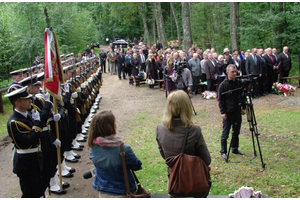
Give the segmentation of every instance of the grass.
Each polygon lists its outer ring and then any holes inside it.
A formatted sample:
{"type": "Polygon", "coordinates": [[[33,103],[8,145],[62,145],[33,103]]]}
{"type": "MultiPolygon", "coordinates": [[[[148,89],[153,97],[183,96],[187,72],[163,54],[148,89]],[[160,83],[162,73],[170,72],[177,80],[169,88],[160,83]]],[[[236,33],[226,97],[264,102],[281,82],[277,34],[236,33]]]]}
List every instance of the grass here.
{"type": "MultiPolygon", "coordinates": [[[[243,186],[251,186],[256,191],[260,190],[263,194],[267,194],[271,197],[300,197],[300,183],[299,162],[298,153],[300,149],[300,139],[298,127],[300,120],[299,116],[300,111],[293,109],[271,109],[263,107],[255,111],[258,126],[258,130],[261,134],[259,140],[266,169],[262,169],[259,156],[252,161],[261,166],[256,166],[248,162],[234,163],[225,163],[220,156],[220,134],[222,130],[221,120],[212,123],[208,123],[210,116],[206,110],[196,110],[200,115],[195,116],[194,120],[201,128],[212,157],[211,170],[211,176],[213,184],[210,193],[212,195],[228,195],[243,186]]],[[[126,139],[126,143],[130,144],[136,154],[143,163],[143,170],[136,173],[144,187],[153,193],[167,193],[167,175],[166,166],[158,151],[157,144],[155,138],[155,132],[157,124],[162,120],[156,116],[149,116],[149,113],[140,113],[135,116],[135,120],[128,122],[131,125],[132,129],[126,139]],[[134,124],[143,124],[143,126],[134,126],[134,124]]],[[[248,160],[253,154],[252,137],[245,117],[243,117],[240,139],[240,148],[245,154],[244,156],[230,155],[230,160],[234,161],[243,160],[248,160]]],[[[258,154],[257,145],[256,148],[258,154]]]]}

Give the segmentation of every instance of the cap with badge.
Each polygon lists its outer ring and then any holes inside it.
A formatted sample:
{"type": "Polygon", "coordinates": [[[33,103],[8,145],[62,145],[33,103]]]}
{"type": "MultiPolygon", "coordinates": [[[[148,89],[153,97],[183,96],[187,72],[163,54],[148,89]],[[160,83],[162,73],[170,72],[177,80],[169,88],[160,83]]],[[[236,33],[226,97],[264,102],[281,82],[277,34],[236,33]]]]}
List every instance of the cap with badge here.
{"type": "Polygon", "coordinates": [[[37,79],[37,75],[33,75],[31,76],[26,78],[19,82],[19,84],[22,84],[22,86],[26,86],[31,84],[34,85],[41,85],[41,82],[37,79]]]}
{"type": "Polygon", "coordinates": [[[9,73],[12,75],[22,75],[23,73],[22,69],[18,69],[20,70],[16,70],[9,73]]]}
{"type": "Polygon", "coordinates": [[[13,84],[10,86],[9,87],[7,91],[9,93],[15,90],[22,88],[23,87],[19,84],[13,84]]]}
{"type": "Polygon", "coordinates": [[[38,53],[34,56],[36,57],[39,57],[40,55],[38,53]]]}
{"type": "Polygon", "coordinates": [[[40,81],[44,80],[44,72],[40,72],[42,73],[37,74],[37,78],[39,82],[40,81]]]}
{"type": "Polygon", "coordinates": [[[27,99],[33,96],[30,94],[28,94],[27,90],[28,86],[26,86],[15,90],[14,90],[11,92],[5,95],[4,96],[8,98],[10,98],[8,99],[12,102],[17,99],[19,98],[23,99],[27,99]]]}

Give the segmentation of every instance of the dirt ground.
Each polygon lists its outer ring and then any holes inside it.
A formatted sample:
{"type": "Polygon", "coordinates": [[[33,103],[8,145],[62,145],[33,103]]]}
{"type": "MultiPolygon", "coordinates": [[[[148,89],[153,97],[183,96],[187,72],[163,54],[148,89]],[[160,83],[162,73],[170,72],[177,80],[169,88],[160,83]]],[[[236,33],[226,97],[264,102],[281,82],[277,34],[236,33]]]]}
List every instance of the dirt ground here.
{"type": "MultiPolygon", "coordinates": [[[[106,72],[103,76],[103,84],[100,90],[100,96],[102,96],[102,100],[100,104],[100,110],[109,109],[113,112],[117,120],[117,127],[118,134],[124,138],[126,136],[128,128],[125,122],[132,119],[135,113],[142,112],[157,113],[162,115],[163,108],[165,100],[165,93],[157,89],[149,89],[147,85],[143,85],[140,87],[136,87],[128,84],[128,80],[119,80],[117,75],[111,75],[106,72]]],[[[93,179],[83,179],[83,174],[94,167],[89,158],[89,151],[85,142],[85,146],[82,152],[75,152],[81,155],[78,163],[67,163],[68,166],[76,169],[76,171],[73,178],[63,178],[63,181],[70,183],[70,187],[66,189],[67,193],[61,196],[54,194],[51,195],[52,198],[98,198],[98,192],[92,189],[92,183],[93,179]]],[[[21,194],[18,179],[16,175],[12,173],[12,145],[8,137],[6,142],[1,143],[5,145],[0,146],[0,175],[0,198],[19,198],[21,194]]],[[[279,107],[287,107],[291,106],[296,107],[300,107],[300,93],[298,89],[294,97],[284,97],[276,95],[270,95],[253,100],[256,110],[260,107],[270,107],[275,105],[279,107]]],[[[200,95],[196,96],[192,96],[192,101],[196,110],[206,109],[209,116],[207,123],[215,123],[216,120],[221,122],[217,101],[217,100],[203,100],[200,95]]]]}

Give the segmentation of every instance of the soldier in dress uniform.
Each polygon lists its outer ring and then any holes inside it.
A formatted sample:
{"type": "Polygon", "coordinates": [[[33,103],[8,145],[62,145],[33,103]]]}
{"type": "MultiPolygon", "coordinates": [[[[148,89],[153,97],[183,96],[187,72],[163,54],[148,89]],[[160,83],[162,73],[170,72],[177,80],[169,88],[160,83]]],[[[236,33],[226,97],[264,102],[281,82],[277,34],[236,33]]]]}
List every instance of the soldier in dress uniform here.
{"type": "Polygon", "coordinates": [[[32,66],[36,66],[40,64],[41,63],[40,60],[40,55],[37,53],[35,56],[35,60],[32,65],[32,66]]]}
{"type": "Polygon", "coordinates": [[[10,75],[12,75],[13,81],[10,85],[16,84],[20,84],[19,83],[23,78],[23,73],[22,69],[18,69],[20,70],[17,70],[10,72],[10,75]]]}
{"type": "MultiPolygon", "coordinates": [[[[13,114],[12,114],[7,123],[7,128],[9,136],[12,138],[15,150],[13,161],[13,172],[18,176],[22,193],[22,197],[27,198],[38,198],[44,196],[44,192],[42,178],[43,159],[40,144],[40,138],[42,130],[46,123],[46,119],[40,117],[40,115],[37,111],[32,113],[27,111],[31,108],[32,98],[31,100],[32,95],[28,94],[26,86],[13,91],[5,95],[11,102],[14,108],[13,114]]],[[[48,113],[51,107],[50,98],[50,94],[44,95],[44,100],[48,102],[41,111],[41,113],[48,113]]]]}

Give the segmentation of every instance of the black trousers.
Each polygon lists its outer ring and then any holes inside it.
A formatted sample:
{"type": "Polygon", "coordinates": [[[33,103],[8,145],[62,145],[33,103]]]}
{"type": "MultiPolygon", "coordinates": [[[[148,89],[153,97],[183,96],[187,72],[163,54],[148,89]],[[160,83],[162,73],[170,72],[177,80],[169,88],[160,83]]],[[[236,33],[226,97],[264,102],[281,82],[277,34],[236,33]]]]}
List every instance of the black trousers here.
{"type": "Polygon", "coordinates": [[[200,80],[201,77],[199,76],[195,76],[191,77],[193,78],[193,86],[192,91],[194,94],[198,94],[199,93],[198,90],[198,84],[200,80]]]}
{"type": "Polygon", "coordinates": [[[125,76],[125,67],[121,65],[118,65],[118,76],[120,80],[121,78],[121,71],[123,74],[123,79],[127,78],[125,76]]]}
{"type": "Polygon", "coordinates": [[[221,153],[227,153],[227,141],[229,134],[231,128],[232,130],[232,137],[231,146],[233,150],[234,150],[238,149],[239,145],[239,137],[242,119],[241,113],[228,113],[227,116],[227,120],[223,120],[223,129],[221,137],[221,153]]]}
{"type": "MultiPolygon", "coordinates": [[[[280,73],[280,83],[283,83],[283,80],[282,77],[288,77],[289,75],[289,70],[287,71],[283,71],[283,69],[280,73]]],[[[286,80],[284,80],[285,84],[286,82],[286,80]]]]}
{"type": "Polygon", "coordinates": [[[106,61],[102,61],[101,59],[101,71],[105,73],[106,73],[106,61]]]}
{"type": "Polygon", "coordinates": [[[216,91],[216,89],[214,85],[216,81],[213,79],[207,79],[207,90],[210,91],[216,91]]]}

